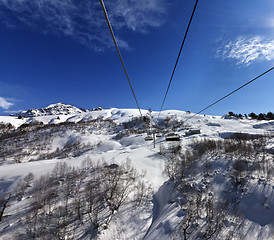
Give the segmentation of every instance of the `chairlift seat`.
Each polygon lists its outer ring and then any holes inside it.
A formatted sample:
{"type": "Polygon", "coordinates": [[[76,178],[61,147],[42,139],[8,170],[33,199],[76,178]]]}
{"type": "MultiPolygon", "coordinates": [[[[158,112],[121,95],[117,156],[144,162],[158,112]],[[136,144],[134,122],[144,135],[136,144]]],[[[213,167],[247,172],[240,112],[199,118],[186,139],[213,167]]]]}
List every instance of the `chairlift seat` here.
{"type": "Polygon", "coordinates": [[[146,136],[145,139],[145,141],[152,141],[153,139],[153,137],[151,136],[146,136]]]}
{"type": "Polygon", "coordinates": [[[178,134],[174,133],[170,133],[166,135],[165,138],[166,141],[179,141],[180,140],[180,136],[178,134]]]}

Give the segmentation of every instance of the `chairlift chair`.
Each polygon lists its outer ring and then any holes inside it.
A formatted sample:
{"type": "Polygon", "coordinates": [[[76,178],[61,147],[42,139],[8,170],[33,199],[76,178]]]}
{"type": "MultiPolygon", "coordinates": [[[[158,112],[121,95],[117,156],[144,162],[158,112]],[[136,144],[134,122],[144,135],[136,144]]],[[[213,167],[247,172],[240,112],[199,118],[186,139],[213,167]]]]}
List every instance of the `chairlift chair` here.
{"type": "Polygon", "coordinates": [[[154,138],[150,135],[149,135],[144,138],[146,142],[147,141],[152,141],[153,139],[154,138]]]}
{"type": "Polygon", "coordinates": [[[156,132],[156,137],[162,137],[161,133],[157,132],[159,133],[156,132]]]}
{"type": "Polygon", "coordinates": [[[179,141],[180,140],[180,136],[178,134],[174,133],[169,133],[165,136],[165,140],[168,141],[179,141]]]}

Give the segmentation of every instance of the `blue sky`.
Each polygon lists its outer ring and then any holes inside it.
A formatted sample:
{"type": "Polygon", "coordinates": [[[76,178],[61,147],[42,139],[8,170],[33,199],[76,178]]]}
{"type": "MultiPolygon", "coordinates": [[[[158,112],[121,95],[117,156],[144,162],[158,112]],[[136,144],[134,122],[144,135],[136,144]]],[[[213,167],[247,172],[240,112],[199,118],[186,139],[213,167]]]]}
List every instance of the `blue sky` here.
{"type": "MultiPolygon", "coordinates": [[[[102,107],[137,108],[115,49],[98,0],[0,0],[0,115],[6,115],[15,111],[44,107],[52,103],[61,102],[85,108],[102,107]]],[[[164,109],[175,109],[196,112],[274,66],[274,0],[251,0],[214,0],[206,1],[200,0],[165,103],[164,109]]],[[[159,111],[195,1],[196,0],[104,0],[130,78],[137,98],[141,108],[159,111]]],[[[206,111],[205,114],[222,115],[230,111],[237,113],[263,112],[274,111],[274,70],[265,76],[206,111]]]]}

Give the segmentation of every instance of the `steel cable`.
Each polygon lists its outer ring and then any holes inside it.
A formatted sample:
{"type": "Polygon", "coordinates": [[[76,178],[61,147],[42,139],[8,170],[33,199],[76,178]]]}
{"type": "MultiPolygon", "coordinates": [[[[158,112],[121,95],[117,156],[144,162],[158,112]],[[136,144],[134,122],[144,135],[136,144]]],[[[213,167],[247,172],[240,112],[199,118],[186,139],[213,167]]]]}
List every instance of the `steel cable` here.
{"type": "Polygon", "coordinates": [[[117,42],[115,38],[113,30],[107,13],[103,0],[100,0],[101,6],[104,13],[104,15],[106,19],[109,29],[117,51],[121,62],[125,73],[129,84],[133,95],[138,108],[141,116],[142,118],[142,115],[137,99],[135,94],[131,83],[127,72],[121,55],[117,42]]]}
{"type": "Polygon", "coordinates": [[[238,91],[244,87],[248,85],[256,80],[266,74],[274,69],[274,67],[271,68],[263,73],[256,77],[250,81],[246,83],[240,87],[226,95],[213,103],[199,111],[200,112],[196,113],[192,116],[185,120],[185,122],[199,114],[204,111],[221,101],[234,93],[238,91]]]}
{"type": "Polygon", "coordinates": [[[180,48],[179,53],[176,60],[175,65],[173,69],[172,73],[167,89],[161,106],[158,117],[160,117],[160,115],[162,111],[167,95],[173,78],[178,62],[184,45],[189,29],[195,12],[198,2],[198,0],[196,0],[196,2],[190,18],[185,34],[180,48]]]}

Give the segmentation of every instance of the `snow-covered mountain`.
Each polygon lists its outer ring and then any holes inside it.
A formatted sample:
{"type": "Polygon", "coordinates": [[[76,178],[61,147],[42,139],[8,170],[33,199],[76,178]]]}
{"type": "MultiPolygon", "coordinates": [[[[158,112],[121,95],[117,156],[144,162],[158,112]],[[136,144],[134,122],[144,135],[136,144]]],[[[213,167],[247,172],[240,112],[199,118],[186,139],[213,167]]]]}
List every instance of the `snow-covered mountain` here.
{"type": "Polygon", "coordinates": [[[4,213],[0,218],[0,239],[19,239],[40,238],[53,239],[57,237],[67,239],[89,239],[93,237],[101,240],[114,239],[145,239],[149,240],[194,239],[272,239],[274,230],[274,156],[274,143],[273,139],[274,121],[262,121],[247,119],[229,119],[225,117],[198,115],[186,121],[192,113],[174,110],[163,111],[159,118],[157,112],[150,113],[146,110],[142,110],[142,114],[148,118],[141,118],[137,109],[97,109],[101,111],[84,111],[65,104],[55,104],[48,107],[43,111],[33,109],[33,113],[21,119],[15,116],[0,116],[0,212],[4,213]],[[151,132],[151,126],[155,126],[158,132],[154,147],[153,141],[145,141],[145,137],[151,132]],[[165,135],[171,132],[176,132],[180,138],[179,142],[165,142],[165,135]],[[201,133],[193,135],[184,134],[191,129],[199,129],[201,133]]]}
{"type": "Polygon", "coordinates": [[[27,117],[34,117],[52,115],[67,115],[76,114],[88,111],[89,110],[80,109],[76,107],[71,105],[67,105],[63,103],[55,103],[57,104],[52,104],[44,108],[36,109],[30,109],[26,111],[22,111],[16,114],[16,116],[27,117]]]}

